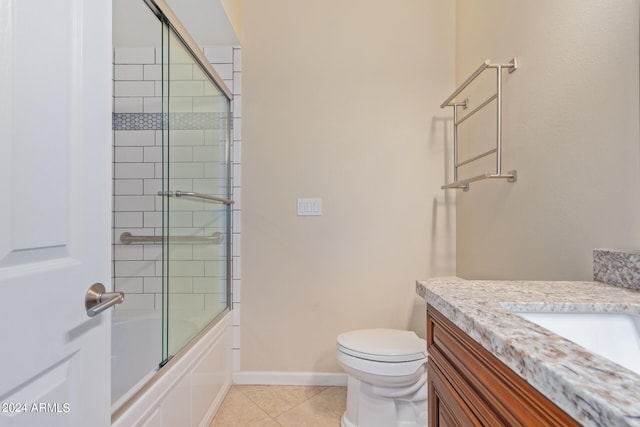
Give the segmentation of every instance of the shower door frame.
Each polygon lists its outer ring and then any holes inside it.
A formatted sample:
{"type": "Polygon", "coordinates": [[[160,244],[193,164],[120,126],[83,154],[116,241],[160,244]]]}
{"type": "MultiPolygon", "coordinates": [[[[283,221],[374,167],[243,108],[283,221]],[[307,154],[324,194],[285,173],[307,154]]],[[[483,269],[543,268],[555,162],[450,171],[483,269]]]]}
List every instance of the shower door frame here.
{"type": "MultiPolygon", "coordinates": [[[[208,76],[225,95],[228,101],[231,102],[233,95],[222,79],[208,61],[193,38],[189,34],[186,29],[181,23],[175,14],[164,0],[144,0],[144,1],[161,22],[168,24],[174,30],[176,34],[182,41],[193,57],[208,75],[208,76]]],[[[231,125],[231,118],[229,118],[230,123],[231,125]]]]}
{"type": "MultiPolygon", "coordinates": [[[[164,45],[169,38],[164,35],[165,25],[176,35],[186,50],[217,89],[225,96],[227,113],[226,120],[225,144],[226,184],[227,192],[226,197],[228,201],[226,211],[226,285],[225,293],[226,308],[221,311],[188,342],[174,354],[169,354],[168,345],[165,341],[168,327],[168,313],[165,302],[168,298],[167,292],[163,288],[163,321],[163,341],[160,368],[164,367],[175,355],[188,349],[192,343],[205,333],[231,310],[232,303],[231,299],[232,269],[232,212],[230,206],[232,202],[232,178],[231,152],[233,115],[231,109],[233,95],[223,80],[208,61],[194,40],[172,10],[164,0],[143,0],[160,21],[163,26],[163,50],[168,47],[164,45]]],[[[169,226],[163,223],[163,282],[165,282],[167,261],[164,257],[168,243],[164,231],[169,226]]],[[[167,114],[167,119],[163,120],[163,135],[168,130],[164,128],[170,121],[167,114]]],[[[165,99],[171,96],[163,94],[163,107],[168,104],[165,99]]],[[[163,58],[162,72],[171,64],[165,64],[163,58]]],[[[165,211],[164,206],[169,197],[163,197],[163,211],[165,211]]],[[[163,74],[163,88],[168,80],[163,74]]],[[[167,179],[163,177],[163,182],[167,179]]]]}
{"type": "MultiPolygon", "coordinates": [[[[162,352],[159,356],[156,372],[126,401],[112,412],[112,423],[129,422],[132,413],[136,412],[139,400],[154,399],[155,387],[161,384],[165,384],[174,374],[164,375],[174,368],[180,371],[184,368],[184,360],[191,360],[190,350],[195,349],[199,352],[202,347],[201,338],[206,335],[219,334],[219,329],[229,327],[225,323],[232,306],[231,288],[232,278],[232,211],[230,206],[226,206],[225,216],[226,220],[226,235],[225,239],[226,261],[225,291],[226,307],[218,312],[187,342],[172,354],[165,354],[165,343],[162,344],[162,352]]],[[[224,137],[220,138],[221,146],[224,139],[224,159],[226,170],[226,199],[231,199],[233,189],[232,184],[232,174],[231,151],[233,115],[231,110],[232,102],[232,93],[187,32],[174,13],[163,0],[143,0],[159,20],[163,28],[163,32],[168,27],[209,80],[225,98],[221,102],[226,101],[226,111],[224,137]]],[[[163,220],[163,231],[162,236],[153,237],[155,243],[162,242],[163,250],[168,242],[165,233],[166,228],[163,220]]],[[[163,253],[163,283],[166,270],[165,261],[163,253]]],[[[162,133],[166,131],[165,127],[169,120],[163,120],[162,133]]],[[[162,299],[166,299],[167,295],[163,285],[162,299]]],[[[162,316],[166,315],[165,304],[163,300],[162,316]]],[[[167,327],[167,321],[162,320],[163,329],[167,327]]],[[[163,204],[170,198],[163,195],[163,204]]],[[[162,82],[164,88],[166,79],[163,74],[162,82]]],[[[163,341],[166,339],[164,335],[167,330],[163,330],[163,341]]],[[[163,62],[162,68],[164,73],[166,66],[163,62]]],[[[163,114],[167,112],[163,107],[163,114]]],[[[163,93],[163,99],[167,94],[163,93]]]]}

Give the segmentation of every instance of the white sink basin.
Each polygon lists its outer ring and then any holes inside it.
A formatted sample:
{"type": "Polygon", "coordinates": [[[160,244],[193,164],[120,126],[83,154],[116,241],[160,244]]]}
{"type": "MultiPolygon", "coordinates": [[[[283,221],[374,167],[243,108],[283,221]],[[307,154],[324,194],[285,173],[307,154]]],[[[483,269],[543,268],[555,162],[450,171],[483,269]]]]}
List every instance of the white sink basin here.
{"type": "Polygon", "coordinates": [[[640,315],[617,313],[530,312],[517,311],[515,314],[541,326],[591,351],[633,371],[640,374],[640,315]]]}

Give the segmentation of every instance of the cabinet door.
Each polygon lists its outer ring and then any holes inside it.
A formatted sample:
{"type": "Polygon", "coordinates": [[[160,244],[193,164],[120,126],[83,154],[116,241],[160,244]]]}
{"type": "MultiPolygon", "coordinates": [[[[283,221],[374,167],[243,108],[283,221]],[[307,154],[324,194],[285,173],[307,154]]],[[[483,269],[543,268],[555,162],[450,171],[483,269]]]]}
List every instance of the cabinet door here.
{"type": "Polygon", "coordinates": [[[429,427],[454,427],[481,426],[482,424],[474,415],[470,408],[464,404],[462,397],[458,394],[432,360],[430,360],[428,366],[429,396],[428,394],[429,427]]]}

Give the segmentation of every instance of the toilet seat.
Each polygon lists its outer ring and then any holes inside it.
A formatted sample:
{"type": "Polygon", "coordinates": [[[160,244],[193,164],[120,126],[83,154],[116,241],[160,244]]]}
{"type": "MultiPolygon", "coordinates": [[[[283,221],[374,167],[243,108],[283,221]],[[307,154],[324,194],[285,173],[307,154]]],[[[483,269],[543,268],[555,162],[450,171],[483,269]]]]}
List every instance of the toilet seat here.
{"type": "Polygon", "coordinates": [[[419,338],[414,332],[401,330],[387,329],[367,329],[353,331],[341,334],[337,339],[339,351],[354,357],[366,360],[381,362],[409,362],[419,360],[423,360],[426,356],[426,344],[424,340],[419,338]]]}

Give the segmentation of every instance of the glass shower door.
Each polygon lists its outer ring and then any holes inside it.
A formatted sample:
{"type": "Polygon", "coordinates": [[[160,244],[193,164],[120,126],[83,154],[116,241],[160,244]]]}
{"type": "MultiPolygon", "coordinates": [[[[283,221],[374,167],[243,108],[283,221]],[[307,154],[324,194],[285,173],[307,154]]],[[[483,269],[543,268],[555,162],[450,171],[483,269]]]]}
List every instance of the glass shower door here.
{"type": "Polygon", "coordinates": [[[163,39],[163,105],[164,115],[162,176],[163,186],[163,262],[163,360],[167,361],[189,342],[209,323],[228,308],[230,303],[230,217],[231,213],[230,188],[230,102],[226,95],[207,75],[185,47],[171,27],[165,25],[165,35],[163,39]]]}

